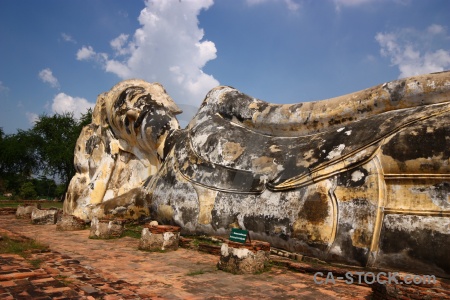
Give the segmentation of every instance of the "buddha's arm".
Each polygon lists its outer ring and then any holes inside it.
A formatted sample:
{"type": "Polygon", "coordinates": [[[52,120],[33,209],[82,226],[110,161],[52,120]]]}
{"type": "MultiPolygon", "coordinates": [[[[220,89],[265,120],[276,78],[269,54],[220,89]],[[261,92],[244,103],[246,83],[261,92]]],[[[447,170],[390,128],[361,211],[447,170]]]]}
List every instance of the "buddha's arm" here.
{"type": "MultiPolygon", "coordinates": [[[[418,76],[397,80],[343,96],[319,101],[285,105],[273,104],[253,98],[229,87],[219,87],[209,93],[196,117],[199,121],[205,115],[218,114],[235,122],[261,133],[276,136],[302,136],[329,130],[341,127],[351,122],[357,121],[371,116],[393,110],[440,103],[450,101],[450,71],[418,76]]],[[[189,127],[195,126],[195,120],[189,127]]]]}

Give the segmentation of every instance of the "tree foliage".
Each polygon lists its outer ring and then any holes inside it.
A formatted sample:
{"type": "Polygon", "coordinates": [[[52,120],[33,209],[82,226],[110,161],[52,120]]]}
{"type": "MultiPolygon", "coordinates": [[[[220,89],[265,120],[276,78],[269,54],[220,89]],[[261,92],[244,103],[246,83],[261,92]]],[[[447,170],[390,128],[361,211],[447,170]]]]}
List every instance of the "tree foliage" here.
{"type": "Polygon", "coordinates": [[[75,172],[73,164],[75,144],[83,127],[91,122],[92,111],[88,110],[78,121],[71,113],[55,114],[51,116],[41,115],[33,127],[29,131],[18,130],[16,134],[5,134],[2,128],[0,128],[0,192],[13,192],[23,197],[38,196],[60,196],[56,194],[66,190],[71,179],[75,172]],[[55,179],[62,181],[62,187],[55,184],[55,179]],[[54,179],[49,179],[45,176],[53,177],[54,179]]]}

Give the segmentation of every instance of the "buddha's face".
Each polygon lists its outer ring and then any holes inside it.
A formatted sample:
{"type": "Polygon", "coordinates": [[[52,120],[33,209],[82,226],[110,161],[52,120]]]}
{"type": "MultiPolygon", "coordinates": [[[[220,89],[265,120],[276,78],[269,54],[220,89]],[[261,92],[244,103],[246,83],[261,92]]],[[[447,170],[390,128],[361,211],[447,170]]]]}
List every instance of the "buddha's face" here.
{"type": "Polygon", "coordinates": [[[117,138],[124,140],[131,146],[139,146],[140,149],[146,151],[159,151],[161,147],[164,147],[164,141],[168,134],[175,129],[179,129],[179,125],[175,115],[180,112],[173,101],[167,94],[161,85],[157,84],[152,84],[138,80],[130,80],[118,84],[107,94],[106,106],[108,118],[110,124],[117,138]]]}

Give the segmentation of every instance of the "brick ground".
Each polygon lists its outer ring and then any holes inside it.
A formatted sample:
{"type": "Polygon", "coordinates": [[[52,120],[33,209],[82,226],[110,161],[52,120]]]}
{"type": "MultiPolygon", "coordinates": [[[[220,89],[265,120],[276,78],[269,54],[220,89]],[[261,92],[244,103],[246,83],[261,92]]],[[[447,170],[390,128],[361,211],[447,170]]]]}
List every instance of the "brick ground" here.
{"type": "Polygon", "coordinates": [[[270,271],[257,275],[232,275],[216,269],[218,256],[198,252],[193,250],[180,248],[176,251],[163,253],[138,251],[138,239],[126,237],[113,240],[102,240],[88,239],[89,230],[66,232],[56,231],[55,225],[33,225],[27,219],[17,219],[13,216],[0,216],[0,235],[25,236],[50,246],[51,252],[33,253],[31,258],[26,260],[16,255],[0,254],[0,299],[160,299],[322,299],[370,299],[372,294],[371,288],[363,285],[348,285],[343,281],[336,280],[336,284],[315,285],[312,274],[295,272],[286,267],[272,267],[270,271]],[[34,268],[29,264],[29,259],[38,259],[43,262],[40,268],[34,268]]]}

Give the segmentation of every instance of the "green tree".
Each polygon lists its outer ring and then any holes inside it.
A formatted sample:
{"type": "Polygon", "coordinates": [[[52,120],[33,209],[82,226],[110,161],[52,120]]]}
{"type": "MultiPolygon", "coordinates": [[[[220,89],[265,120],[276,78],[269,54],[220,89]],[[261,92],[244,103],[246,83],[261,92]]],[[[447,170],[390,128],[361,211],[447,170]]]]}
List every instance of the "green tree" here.
{"type": "Polygon", "coordinates": [[[11,192],[18,194],[21,186],[31,175],[39,170],[38,158],[36,148],[36,140],[34,135],[29,131],[18,130],[16,134],[5,135],[2,129],[0,132],[0,181],[2,186],[0,188],[5,192],[11,192]]]}
{"type": "Polygon", "coordinates": [[[43,173],[54,177],[58,177],[63,183],[66,190],[71,179],[75,173],[73,162],[74,158],[74,151],[76,142],[83,127],[91,122],[92,114],[90,109],[79,120],[75,119],[72,113],[55,114],[54,116],[41,115],[35,124],[32,130],[36,138],[37,151],[39,159],[39,168],[43,173]]]}
{"type": "Polygon", "coordinates": [[[39,168],[37,153],[36,148],[37,141],[33,133],[29,131],[18,130],[16,134],[2,136],[0,143],[1,152],[0,153],[0,174],[19,174],[28,177],[39,168]]]}
{"type": "Polygon", "coordinates": [[[33,184],[37,193],[40,198],[44,197],[48,197],[52,198],[56,196],[56,193],[55,193],[57,186],[54,180],[41,175],[37,178],[33,178],[31,181],[33,184]]]}
{"type": "Polygon", "coordinates": [[[34,199],[37,197],[37,193],[34,186],[32,182],[26,182],[21,186],[20,191],[20,196],[24,199],[28,200],[30,199],[34,199]]]}

